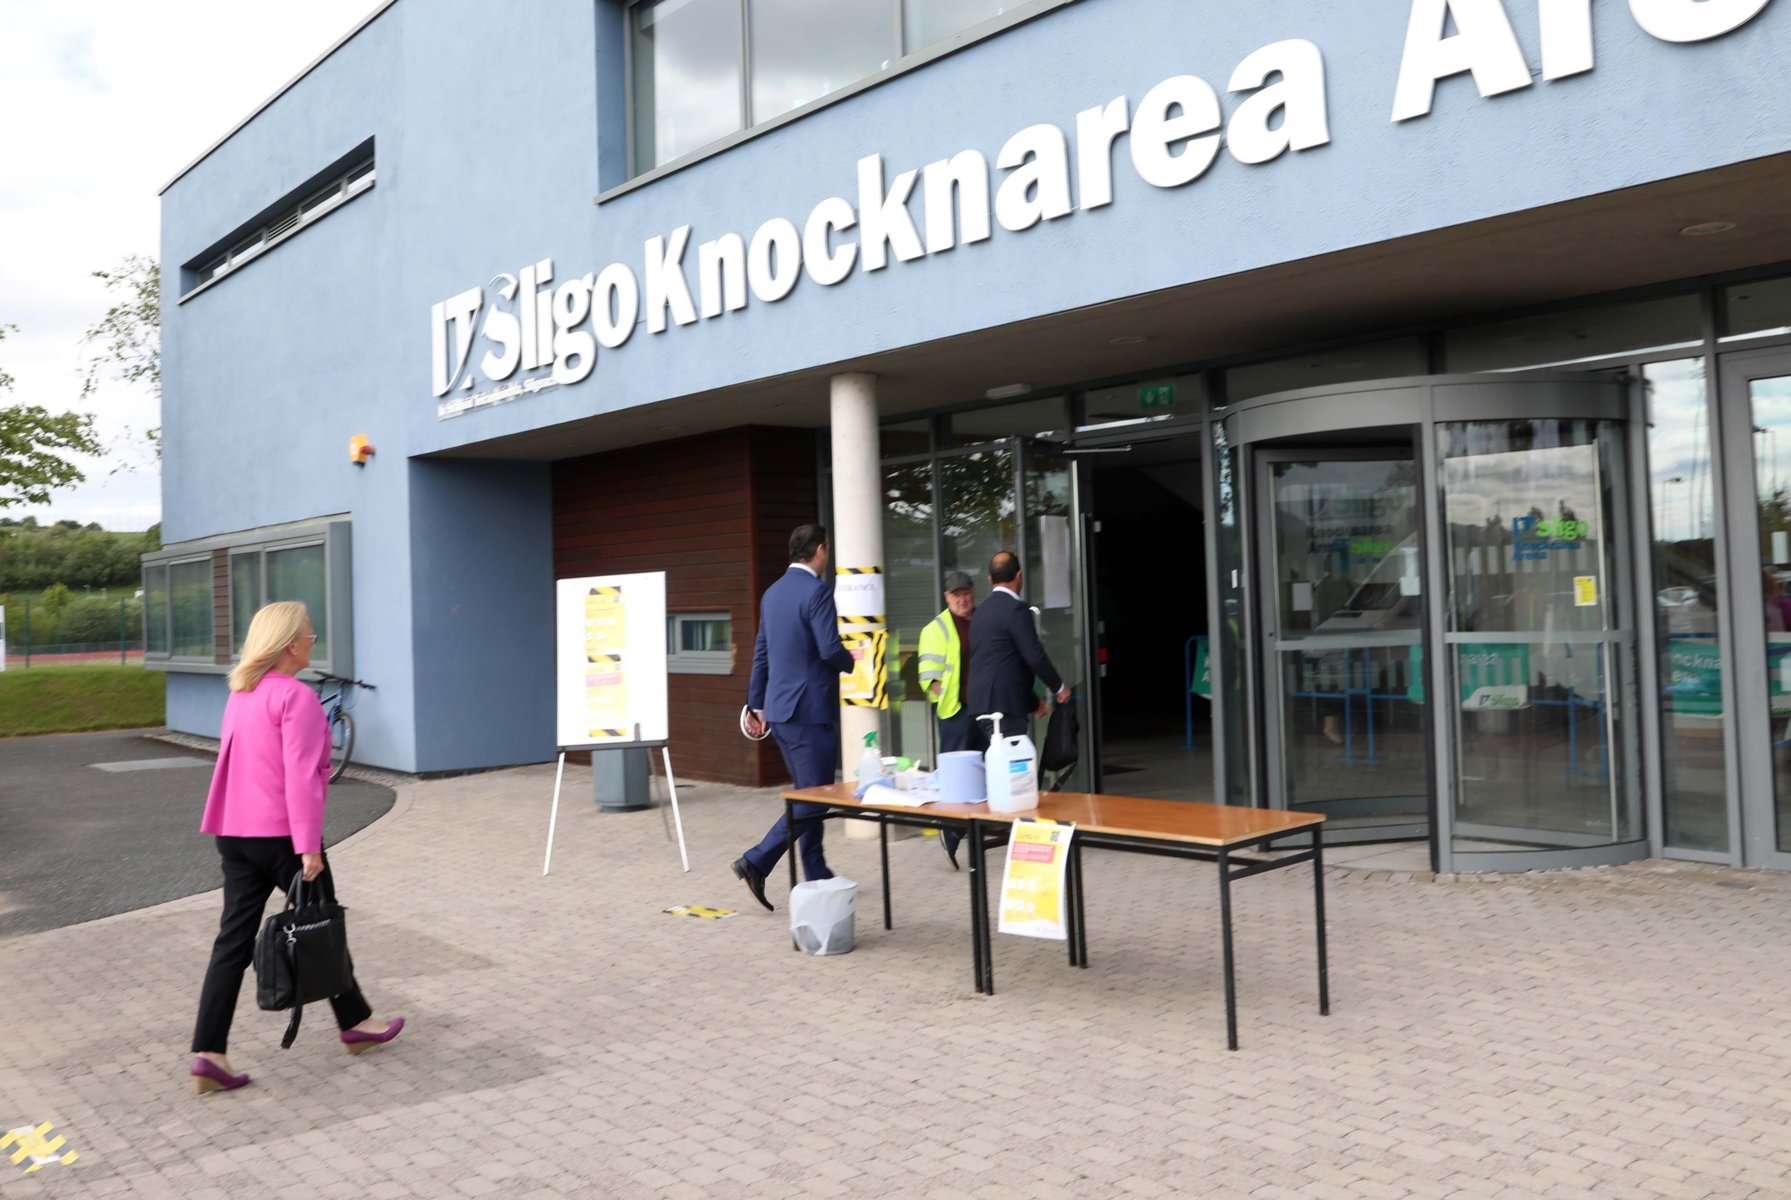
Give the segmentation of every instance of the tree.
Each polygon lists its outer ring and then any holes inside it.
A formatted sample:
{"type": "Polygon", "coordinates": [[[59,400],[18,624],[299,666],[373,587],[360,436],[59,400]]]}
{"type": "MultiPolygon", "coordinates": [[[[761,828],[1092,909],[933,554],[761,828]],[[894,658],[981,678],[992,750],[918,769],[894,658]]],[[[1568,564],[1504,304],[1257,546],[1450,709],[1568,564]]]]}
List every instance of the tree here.
{"type": "MultiPolygon", "coordinates": [[[[100,454],[101,448],[94,431],[91,414],[73,413],[52,414],[41,406],[16,405],[0,408],[0,508],[22,503],[46,504],[53,489],[82,481],[85,477],[82,471],[64,457],[64,453],[100,454]]],[[[0,368],[0,395],[13,388],[14,379],[0,368]]],[[[0,341],[16,326],[0,325],[0,341]]]]}
{"type": "Polygon", "coordinates": [[[45,590],[41,599],[42,607],[53,617],[58,617],[71,603],[73,596],[71,589],[59,581],[45,590]]]}
{"type": "Polygon", "coordinates": [[[144,432],[156,458],[161,454],[159,418],[161,395],[159,316],[160,282],[159,263],[152,257],[130,255],[114,270],[92,272],[116,298],[100,321],[86,332],[83,341],[99,348],[88,362],[82,393],[84,399],[98,389],[104,376],[126,383],[146,386],[155,402],[158,424],[144,432]]]}

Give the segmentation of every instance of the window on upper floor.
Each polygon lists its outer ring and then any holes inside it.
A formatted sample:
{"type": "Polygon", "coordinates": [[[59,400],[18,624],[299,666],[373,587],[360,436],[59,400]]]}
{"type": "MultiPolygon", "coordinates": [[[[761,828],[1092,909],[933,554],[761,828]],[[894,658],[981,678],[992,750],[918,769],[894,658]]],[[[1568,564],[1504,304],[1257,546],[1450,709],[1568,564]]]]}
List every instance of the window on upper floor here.
{"type": "Polygon", "coordinates": [[[871,79],[912,65],[912,60],[944,44],[984,37],[1053,5],[1044,0],[633,0],[627,9],[631,91],[631,176],[643,174],[744,130],[751,129],[871,79]]]}
{"type": "Polygon", "coordinates": [[[315,180],[294,191],[187,265],[183,300],[218,279],[237,270],[281,242],[373,187],[376,177],[372,142],[367,143],[334,167],[321,182],[315,180]]]}

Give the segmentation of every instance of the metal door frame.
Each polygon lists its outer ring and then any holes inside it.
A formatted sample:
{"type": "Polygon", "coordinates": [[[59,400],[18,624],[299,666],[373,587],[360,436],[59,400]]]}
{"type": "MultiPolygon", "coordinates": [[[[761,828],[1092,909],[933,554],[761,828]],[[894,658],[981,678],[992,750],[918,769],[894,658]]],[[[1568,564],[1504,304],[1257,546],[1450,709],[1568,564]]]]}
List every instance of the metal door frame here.
{"type": "MultiPolygon", "coordinates": [[[[1244,541],[1250,586],[1261,588],[1263,521],[1259,456],[1279,441],[1375,429],[1416,426],[1415,458],[1419,465],[1420,562],[1427,594],[1423,635],[1427,698],[1453,697],[1455,684],[1444,647],[1448,630],[1447,577],[1441,549],[1443,496],[1437,425],[1467,421],[1513,419],[1605,420],[1619,423],[1626,484],[1633,491],[1638,472],[1634,457],[1632,395],[1628,377],[1597,373],[1539,372],[1415,377],[1297,390],[1253,398],[1221,414],[1228,422],[1230,444],[1244,450],[1244,541]]],[[[1438,719],[1434,702],[1426,705],[1431,734],[1430,771],[1432,864],[1436,871],[1504,871],[1614,864],[1646,857],[1659,832],[1644,829],[1638,839],[1581,848],[1470,852],[1453,851],[1454,794],[1458,772],[1453,722],[1438,719]]],[[[1633,716],[1621,750],[1643,814],[1657,813],[1653,777],[1642,769],[1641,639],[1652,616],[1638,603],[1640,572],[1634,521],[1614,563],[1613,583],[1628,590],[1629,654],[1638,669],[1628,672],[1621,700],[1633,716]]],[[[1255,678],[1258,801],[1279,807],[1282,766],[1266,729],[1270,689],[1262,676],[1270,649],[1259,637],[1257,651],[1245,657],[1255,678]]],[[[1349,451],[1347,444],[1330,450],[1310,440],[1294,456],[1306,459],[1349,451]]],[[[1265,596],[1246,601],[1260,618],[1265,596]]]]}
{"type": "Polygon", "coordinates": [[[1722,469],[1721,500],[1727,527],[1721,540],[1730,567],[1723,587],[1728,633],[1724,665],[1733,664],[1732,712],[1735,731],[1735,773],[1740,783],[1739,805],[1731,805],[1731,836],[1742,866],[1791,869],[1791,853],[1779,850],[1770,705],[1748,702],[1769,694],[1766,632],[1758,615],[1764,607],[1760,560],[1757,466],[1749,385],[1755,379],[1791,376],[1791,347],[1780,346],[1718,355],[1716,363],[1716,407],[1722,469]],[[1739,619],[1745,613],[1756,614],[1752,620],[1739,619]]]}
{"type": "MultiPolygon", "coordinates": [[[[1388,426],[1389,432],[1405,431],[1406,445],[1390,440],[1383,446],[1338,447],[1257,445],[1250,451],[1256,507],[1261,516],[1250,536],[1255,543],[1257,595],[1253,607],[1260,635],[1254,656],[1261,700],[1262,775],[1270,796],[1286,797],[1286,764],[1280,750],[1284,743],[1281,658],[1286,652],[1281,647],[1273,466],[1291,462],[1406,462],[1420,465],[1419,477],[1414,483],[1414,520],[1421,573],[1428,579],[1429,550],[1417,426],[1388,426]]],[[[1426,841],[1435,863],[1436,801],[1434,747],[1427,746],[1424,757],[1426,820],[1418,825],[1392,825],[1377,827],[1384,835],[1352,837],[1336,830],[1326,839],[1333,845],[1370,842],[1426,841]]],[[[1411,644],[1408,639],[1363,634],[1358,640],[1334,634],[1321,636],[1326,645],[1315,649],[1411,644]]],[[[1415,632],[1428,671],[1429,596],[1421,597],[1422,620],[1415,632]]],[[[1428,701],[1421,719],[1427,742],[1431,733],[1428,701]]]]}

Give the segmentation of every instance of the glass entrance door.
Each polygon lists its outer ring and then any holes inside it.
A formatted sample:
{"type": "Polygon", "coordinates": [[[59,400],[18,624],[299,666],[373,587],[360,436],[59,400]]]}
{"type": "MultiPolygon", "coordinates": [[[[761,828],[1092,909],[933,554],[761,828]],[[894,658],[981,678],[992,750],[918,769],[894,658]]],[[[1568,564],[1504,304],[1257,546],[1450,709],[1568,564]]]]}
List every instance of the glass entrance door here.
{"type": "Polygon", "coordinates": [[[1731,465],[1729,495],[1731,604],[1730,637],[1734,644],[1738,748],[1742,782],[1742,840],[1746,864],[1791,869],[1791,417],[1791,351],[1780,349],[1727,356],[1722,361],[1725,454],[1731,465]]]}
{"type": "Polygon", "coordinates": [[[1449,422],[1437,425],[1448,620],[1443,637],[1453,740],[1451,850],[1456,854],[1495,854],[1538,849],[1582,849],[1634,841],[1643,836],[1634,729],[1635,607],[1631,599],[1621,425],[1613,421],[1544,419],[1449,422]]]}
{"type": "Polygon", "coordinates": [[[1322,812],[1328,817],[1327,840],[1342,842],[1428,837],[1430,826],[1430,758],[1425,716],[1423,559],[1417,473],[1409,452],[1260,451],[1262,571],[1262,619],[1269,786],[1288,808],[1322,812]]]}

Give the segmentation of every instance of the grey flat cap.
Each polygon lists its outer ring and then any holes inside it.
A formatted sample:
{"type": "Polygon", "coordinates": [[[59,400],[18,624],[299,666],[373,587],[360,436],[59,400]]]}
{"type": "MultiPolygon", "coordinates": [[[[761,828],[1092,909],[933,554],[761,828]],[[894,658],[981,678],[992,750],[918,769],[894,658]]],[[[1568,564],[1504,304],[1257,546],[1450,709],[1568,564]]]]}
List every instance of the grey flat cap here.
{"type": "Polygon", "coordinates": [[[943,591],[948,592],[964,589],[972,589],[974,585],[971,576],[965,572],[956,570],[945,573],[943,591]]]}

